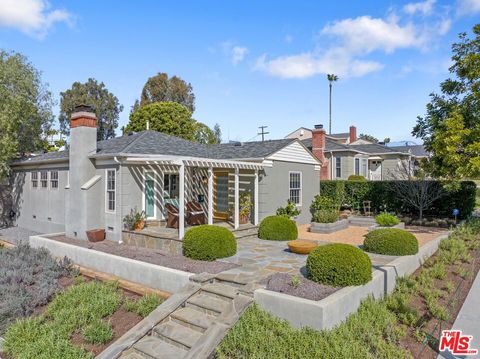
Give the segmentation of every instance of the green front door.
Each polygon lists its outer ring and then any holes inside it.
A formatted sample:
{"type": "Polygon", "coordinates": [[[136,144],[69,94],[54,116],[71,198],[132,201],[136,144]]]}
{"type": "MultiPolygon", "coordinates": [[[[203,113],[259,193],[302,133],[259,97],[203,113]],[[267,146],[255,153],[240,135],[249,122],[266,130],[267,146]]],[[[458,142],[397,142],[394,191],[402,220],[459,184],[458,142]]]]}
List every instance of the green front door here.
{"type": "Polygon", "coordinates": [[[155,187],[154,182],[153,173],[146,173],[145,180],[145,213],[147,218],[154,218],[155,216],[155,187]]]}

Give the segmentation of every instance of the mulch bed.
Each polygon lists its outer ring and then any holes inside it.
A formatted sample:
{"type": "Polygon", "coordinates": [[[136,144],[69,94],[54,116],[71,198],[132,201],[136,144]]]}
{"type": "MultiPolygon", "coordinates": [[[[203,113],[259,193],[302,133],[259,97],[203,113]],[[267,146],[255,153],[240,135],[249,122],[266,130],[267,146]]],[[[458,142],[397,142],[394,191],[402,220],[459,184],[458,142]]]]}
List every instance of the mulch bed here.
{"type": "Polygon", "coordinates": [[[141,247],[131,246],[106,240],[94,243],[83,240],[74,239],[63,236],[49,237],[51,239],[85,248],[91,249],[123,257],[137,260],[170,268],[193,273],[200,273],[205,272],[215,274],[232,268],[239,267],[236,264],[216,261],[209,262],[193,260],[180,255],[172,255],[163,251],[141,247]]]}
{"type": "MultiPolygon", "coordinates": [[[[463,263],[452,265],[447,265],[446,268],[447,275],[443,280],[435,279],[435,288],[444,288],[449,281],[455,283],[455,289],[452,294],[443,299],[439,299],[439,303],[443,306],[448,306],[449,320],[443,322],[440,329],[439,320],[430,316],[424,300],[421,296],[417,296],[412,299],[411,304],[418,312],[424,323],[421,329],[425,333],[430,333],[439,340],[441,334],[441,330],[447,330],[452,329],[453,324],[461,308],[480,269],[480,251],[470,251],[473,261],[470,263],[463,263]],[[460,275],[464,269],[470,273],[468,277],[464,279],[460,275]]],[[[437,343],[432,343],[433,348],[428,345],[424,345],[415,336],[414,329],[409,327],[407,330],[407,334],[400,343],[403,347],[410,351],[414,358],[431,359],[436,359],[438,355],[438,348],[437,343]]],[[[424,268],[420,267],[412,276],[418,276],[424,268]]],[[[435,254],[432,259],[437,255],[435,254]]]]}
{"type": "Polygon", "coordinates": [[[297,286],[292,283],[293,275],[282,273],[276,273],[264,280],[262,284],[266,284],[266,289],[269,290],[294,296],[317,301],[327,297],[333,293],[340,289],[317,283],[305,278],[298,276],[297,279],[299,280],[297,286]]]}

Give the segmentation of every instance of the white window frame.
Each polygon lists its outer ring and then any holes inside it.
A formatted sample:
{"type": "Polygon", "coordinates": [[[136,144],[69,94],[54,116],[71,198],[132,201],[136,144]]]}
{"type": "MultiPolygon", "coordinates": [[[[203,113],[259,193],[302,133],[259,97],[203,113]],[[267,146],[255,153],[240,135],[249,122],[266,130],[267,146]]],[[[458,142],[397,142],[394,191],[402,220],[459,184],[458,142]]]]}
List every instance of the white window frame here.
{"type": "Polygon", "coordinates": [[[40,188],[43,189],[49,189],[49,171],[43,170],[41,171],[40,172],[40,188]],[[44,179],[42,178],[42,174],[46,174],[46,178],[44,179]],[[46,185],[44,187],[43,185],[44,181],[46,185]]]}
{"type": "Polygon", "coordinates": [[[368,158],[363,157],[361,160],[361,167],[360,172],[364,177],[368,179],[368,158]]]}
{"type": "Polygon", "coordinates": [[[336,180],[337,179],[341,179],[342,177],[342,157],[335,157],[335,165],[334,170],[336,180]],[[339,168],[337,168],[337,162],[339,162],[339,168]],[[339,173],[338,175],[337,169],[340,169],[339,173]]]}
{"type": "Polygon", "coordinates": [[[116,191],[117,187],[116,176],[116,169],[106,169],[105,172],[105,212],[108,213],[115,213],[116,211],[116,191]],[[109,179],[108,178],[109,172],[113,172],[114,176],[114,188],[113,190],[108,188],[109,183],[109,179]],[[109,195],[110,191],[114,193],[114,209],[112,210],[109,209],[109,195]]]}
{"type": "Polygon", "coordinates": [[[33,189],[38,189],[39,187],[39,182],[38,171],[32,171],[31,173],[30,171],[30,175],[31,187],[33,189]],[[35,178],[33,178],[34,176],[35,174],[35,178]],[[35,182],[35,186],[34,184],[35,182]]]}
{"type": "Polygon", "coordinates": [[[354,169],[353,173],[358,176],[361,175],[361,158],[357,157],[355,157],[354,160],[354,169]],[[357,170],[357,162],[358,164],[358,173],[357,170]]]}
{"type": "Polygon", "coordinates": [[[59,188],[59,171],[55,170],[54,171],[50,171],[50,176],[49,174],[50,180],[49,179],[50,187],[53,190],[58,190],[59,188]],[[56,178],[53,178],[53,174],[55,173],[56,174],[56,178]],[[56,182],[56,187],[53,186],[54,182],[56,182]]]}
{"type": "Polygon", "coordinates": [[[302,206],[302,202],[303,182],[303,175],[301,171],[289,171],[288,182],[288,197],[290,201],[291,199],[291,190],[298,190],[299,192],[299,196],[298,194],[299,199],[299,203],[295,203],[296,206],[302,206]],[[298,188],[294,188],[290,187],[291,183],[291,175],[294,174],[299,174],[299,181],[300,187],[298,188]]]}
{"type": "Polygon", "coordinates": [[[156,219],[157,217],[157,208],[156,204],[157,198],[157,186],[156,175],[155,171],[149,170],[144,170],[143,175],[143,181],[142,202],[142,209],[146,216],[146,186],[146,181],[149,175],[150,177],[154,182],[154,213],[153,217],[147,217],[147,219],[156,219]]]}

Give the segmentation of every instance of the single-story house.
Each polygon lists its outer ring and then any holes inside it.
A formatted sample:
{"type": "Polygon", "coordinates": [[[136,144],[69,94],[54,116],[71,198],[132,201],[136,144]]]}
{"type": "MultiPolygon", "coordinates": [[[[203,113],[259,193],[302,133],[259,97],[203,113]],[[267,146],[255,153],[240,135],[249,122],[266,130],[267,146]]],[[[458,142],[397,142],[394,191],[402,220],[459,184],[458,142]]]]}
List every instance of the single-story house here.
{"type": "Polygon", "coordinates": [[[121,241],[124,217],[134,208],[145,211],[148,221],[164,221],[167,215],[165,205],[169,203],[178,207],[179,237],[183,238],[185,227],[185,202],[195,201],[201,205],[209,224],[221,220],[230,222],[234,228],[239,228],[239,204],[242,193],[250,193],[253,204],[249,220],[256,226],[262,218],[275,213],[278,207],[284,206],[290,198],[302,212],[298,219],[299,224],[310,222],[309,207],[313,198],[319,191],[319,180],[320,162],[299,139],[286,139],[258,142],[223,144],[207,146],[153,131],[145,131],[97,142],[97,119],[88,107],[82,106],[72,115],[70,141],[68,149],[17,160],[12,163],[13,202],[17,225],[44,233],[65,232],[68,237],[85,239],[87,230],[101,228],[106,230],[107,239],[121,241]]]}

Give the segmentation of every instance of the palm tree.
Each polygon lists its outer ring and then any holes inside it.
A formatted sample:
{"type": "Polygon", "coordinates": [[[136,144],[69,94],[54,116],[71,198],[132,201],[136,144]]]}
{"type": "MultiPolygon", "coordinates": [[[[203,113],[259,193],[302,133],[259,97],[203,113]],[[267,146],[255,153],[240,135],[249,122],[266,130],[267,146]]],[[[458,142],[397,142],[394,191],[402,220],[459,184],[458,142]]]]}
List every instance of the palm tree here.
{"type": "Polygon", "coordinates": [[[331,118],[331,112],[332,104],[331,100],[332,96],[332,83],[337,81],[339,79],[337,75],[333,74],[327,74],[327,78],[329,82],[329,134],[331,134],[332,123],[331,118]]]}

